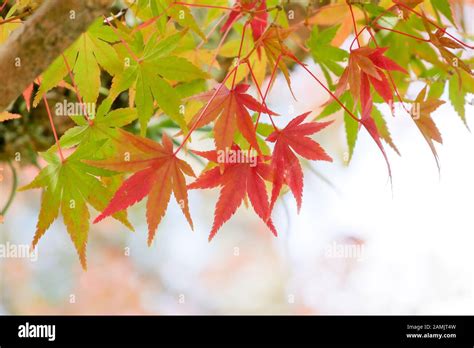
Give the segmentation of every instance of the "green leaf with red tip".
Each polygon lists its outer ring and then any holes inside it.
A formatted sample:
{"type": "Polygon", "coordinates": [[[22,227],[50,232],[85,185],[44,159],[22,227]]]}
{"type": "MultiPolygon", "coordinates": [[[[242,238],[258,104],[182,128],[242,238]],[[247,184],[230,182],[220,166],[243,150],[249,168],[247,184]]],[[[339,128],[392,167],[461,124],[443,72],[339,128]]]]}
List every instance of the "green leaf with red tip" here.
{"type": "MultiPolygon", "coordinates": [[[[32,245],[35,246],[61,212],[67,230],[79,256],[82,267],[86,269],[86,250],[89,228],[89,220],[90,214],[88,204],[97,210],[105,209],[107,199],[111,199],[113,191],[96,177],[93,169],[81,162],[86,159],[92,159],[95,152],[100,145],[96,143],[90,143],[87,145],[83,145],[63,162],[55,155],[44,153],[44,159],[49,163],[28,186],[21,187],[20,191],[39,188],[43,189],[41,204],[36,231],[32,245]]],[[[129,228],[133,229],[127,219],[126,213],[122,211],[116,211],[112,216],[129,228]]]]}

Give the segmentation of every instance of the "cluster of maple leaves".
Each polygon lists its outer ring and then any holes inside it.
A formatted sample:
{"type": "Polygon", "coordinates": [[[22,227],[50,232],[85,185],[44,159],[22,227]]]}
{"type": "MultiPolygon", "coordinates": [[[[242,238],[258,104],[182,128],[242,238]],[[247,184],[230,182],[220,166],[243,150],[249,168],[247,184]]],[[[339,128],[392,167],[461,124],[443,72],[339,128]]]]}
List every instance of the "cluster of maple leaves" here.
{"type": "MultiPolygon", "coordinates": [[[[289,120],[284,128],[278,128],[272,119],[280,116],[266,105],[266,98],[278,71],[283,74],[291,91],[290,63],[306,70],[331,96],[318,118],[324,118],[343,108],[349,149],[352,154],[359,126],[367,130],[384,156],[391,176],[389,161],[382,140],[398,152],[384,121],[374,104],[378,101],[392,106],[398,100],[412,117],[438,162],[434,141],[441,143],[442,137],[430,115],[444,102],[436,84],[426,85],[412,102],[400,96],[407,90],[405,79],[415,63],[401,59],[397,62],[387,56],[391,40],[400,45],[411,39],[421,46],[413,54],[440,69],[435,71],[423,64],[416,68],[429,78],[434,74],[455,75],[459,90],[461,95],[472,92],[472,78],[469,66],[453,50],[472,48],[447,33],[446,29],[415,10],[423,1],[394,2],[388,9],[377,5],[362,6],[365,26],[357,28],[354,4],[342,2],[337,9],[347,11],[353,28],[354,38],[348,52],[332,45],[342,27],[336,25],[319,31],[317,15],[294,25],[279,17],[282,7],[277,0],[237,0],[230,8],[225,1],[203,1],[147,0],[131,4],[130,8],[143,22],[129,29],[121,20],[100,19],[40,77],[33,107],[46,100],[46,92],[59,84],[73,90],[81,102],[97,102],[101,85],[101,68],[114,78],[107,94],[103,99],[95,115],[71,116],[76,126],[67,131],[43,157],[48,164],[31,183],[21,189],[44,188],[35,238],[34,247],[60,213],[85,268],[90,215],[88,204],[100,212],[94,223],[111,216],[133,230],[127,218],[126,209],[147,197],[146,215],[150,245],[165,214],[172,194],[192,229],[193,225],[188,199],[188,190],[220,188],[209,241],[247,199],[257,215],[276,237],[278,231],[271,219],[275,204],[285,185],[292,192],[299,210],[302,204],[303,174],[300,158],[315,161],[333,161],[323,148],[310,137],[330,125],[333,121],[315,121],[310,111],[289,120]],[[209,126],[215,145],[215,150],[189,152],[208,161],[205,170],[197,177],[190,165],[180,157],[194,133],[209,126]],[[328,87],[302,62],[288,45],[300,25],[307,25],[312,34],[308,42],[309,49],[326,77],[328,87]],[[202,92],[201,82],[210,79],[209,70],[216,67],[216,58],[220,51],[229,51],[232,46],[235,60],[222,80],[212,89],[202,92]],[[148,126],[153,115],[163,113],[182,131],[172,137],[161,130],[161,144],[146,137],[148,126]],[[187,49],[194,44],[190,31],[205,42],[218,26],[222,37],[217,50],[187,49]],[[213,13],[216,24],[209,35],[205,35],[191,11],[202,7],[213,13]],[[130,107],[111,110],[114,103],[124,91],[128,92],[130,107]],[[245,154],[246,161],[222,161],[220,155],[229,152],[245,154]],[[397,25],[385,28],[378,22],[385,17],[397,19],[397,25]],[[238,34],[239,39],[223,43],[233,28],[238,34]],[[181,112],[183,100],[192,109],[191,115],[181,112]],[[270,72],[266,92],[261,89],[266,72],[270,72]],[[140,125],[141,136],[130,132],[136,122],[140,125]],[[248,92],[252,84],[258,93],[258,100],[248,92]],[[431,47],[435,47],[446,62],[440,62],[431,47]],[[260,123],[262,114],[267,115],[272,124],[260,123]],[[66,159],[63,149],[75,149],[66,159]],[[368,36],[365,45],[361,43],[364,30],[368,36]],[[338,83],[332,84],[332,75],[338,76],[338,83]],[[340,65],[345,59],[348,63],[344,69],[340,65]],[[428,37],[419,36],[424,28],[428,37]],[[395,35],[402,36],[400,42],[394,40],[395,35]],[[205,65],[209,66],[207,73],[200,68],[205,65]],[[411,111],[404,105],[413,103],[411,111]]],[[[452,21],[451,11],[444,1],[433,2],[433,9],[452,21]]],[[[34,89],[32,84],[24,94],[28,107],[34,89]]],[[[464,120],[459,102],[452,104],[464,120]]],[[[330,4],[320,10],[332,9],[330,4]]]]}

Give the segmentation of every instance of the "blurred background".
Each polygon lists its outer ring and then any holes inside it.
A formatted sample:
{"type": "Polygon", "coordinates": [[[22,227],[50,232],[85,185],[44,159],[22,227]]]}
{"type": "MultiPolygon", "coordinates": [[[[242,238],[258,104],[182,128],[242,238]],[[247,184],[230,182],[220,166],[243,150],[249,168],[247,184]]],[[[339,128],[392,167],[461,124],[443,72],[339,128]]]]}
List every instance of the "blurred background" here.
{"type": "MultiPolygon", "coordinates": [[[[351,164],[345,165],[346,150],[344,128],[338,122],[314,137],[334,159],[334,163],[313,162],[305,166],[303,206],[298,215],[293,197],[287,193],[279,200],[273,215],[280,236],[276,239],[252,211],[242,206],[237,213],[220,231],[212,243],[207,243],[219,190],[190,191],[190,205],[195,227],[192,233],[173,198],[152,246],[148,248],[144,201],[129,210],[130,220],[137,230],[133,234],[111,218],[91,227],[88,246],[88,271],[83,271],[61,219],[54,223],[39,244],[37,258],[0,257],[0,314],[474,314],[474,213],[474,136],[465,127],[448,102],[432,114],[443,136],[444,146],[437,146],[441,165],[440,174],[429,149],[410,117],[398,110],[394,118],[382,107],[393,138],[401,153],[401,158],[386,146],[393,171],[393,190],[390,185],[384,160],[377,147],[365,131],[361,130],[351,164]]],[[[297,102],[292,97],[283,78],[279,76],[268,100],[269,107],[283,115],[282,126],[291,117],[310,110],[316,111],[328,96],[302,69],[295,68],[292,77],[297,102]]],[[[34,233],[40,201],[40,191],[18,193],[0,229],[0,245],[30,245],[34,233]]],[[[34,166],[18,168],[20,185],[29,183],[38,171],[34,166]]],[[[6,178],[0,185],[0,200],[2,205],[12,183],[9,171],[6,166],[2,173],[6,178]]],[[[193,148],[211,149],[210,142],[193,142],[193,148]]],[[[467,105],[468,124],[473,128],[472,105],[467,105]]],[[[411,93],[412,100],[422,87],[415,84],[411,93]]],[[[308,60],[309,68],[322,74],[318,67],[308,60]]],[[[196,162],[193,168],[199,173],[204,167],[196,162]]]]}

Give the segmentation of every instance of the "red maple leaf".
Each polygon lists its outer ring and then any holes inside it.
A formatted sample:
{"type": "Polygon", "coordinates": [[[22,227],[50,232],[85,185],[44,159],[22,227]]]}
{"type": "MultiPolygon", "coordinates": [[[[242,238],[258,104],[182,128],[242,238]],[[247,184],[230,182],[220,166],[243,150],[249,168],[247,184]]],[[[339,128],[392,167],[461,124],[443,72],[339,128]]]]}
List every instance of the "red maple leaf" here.
{"type": "Polygon", "coordinates": [[[146,138],[136,136],[120,129],[117,141],[118,150],[116,156],[110,159],[102,161],[88,161],[86,163],[102,168],[114,171],[135,172],[132,176],[125,180],[105,209],[93,222],[97,223],[107,217],[134,205],[148,195],[147,210],[147,220],[149,229],[148,244],[152,242],[157,228],[166,211],[172,191],[192,229],[193,225],[189,210],[186,183],[184,175],[195,176],[191,167],[184,161],[176,157],[173,151],[173,145],[171,139],[163,133],[162,145],[146,138]]]}
{"type": "Polygon", "coordinates": [[[386,75],[387,71],[399,71],[407,74],[406,70],[401,67],[392,60],[384,56],[384,54],[388,48],[384,47],[373,48],[367,47],[362,47],[351,51],[347,68],[344,71],[336,87],[335,96],[339,97],[345,90],[349,89],[355,101],[360,99],[361,109],[361,117],[359,121],[369,133],[374,140],[381,151],[387,164],[389,175],[391,179],[391,170],[387,155],[381,142],[381,138],[375,122],[371,115],[373,104],[373,100],[370,90],[370,84],[384,100],[387,104],[392,105],[393,101],[393,92],[386,75]]]}
{"type": "Polygon", "coordinates": [[[305,158],[311,160],[322,160],[332,162],[332,159],[317,142],[308,137],[310,135],[320,131],[333,122],[324,122],[322,123],[314,122],[302,123],[311,112],[308,112],[296,117],[288,123],[284,129],[277,130],[268,136],[267,140],[275,143],[272,159],[273,186],[269,213],[271,212],[284,184],[288,185],[297,202],[298,212],[302,203],[303,179],[303,172],[299,161],[295,154],[296,153],[305,158]]]}
{"type": "Polygon", "coordinates": [[[370,91],[369,75],[362,71],[361,76],[360,94],[361,110],[362,110],[361,115],[360,122],[369,133],[374,140],[381,151],[384,158],[386,162],[390,179],[392,178],[390,164],[381,140],[381,138],[378,130],[375,121],[371,115],[372,110],[373,106],[373,100],[370,91]]]}
{"type": "Polygon", "coordinates": [[[253,38],[255,42],[259,39],[265,30],[268,23],[268,15],[267,11],[266,0],[238,0],[234,6],[234,10],[230,14],[228,19],[221,29],[221,33],[227,31],[239,18],[244,12],[253,11],[252,18],[250,22],[250,25],[252,29],[253,38]]]}
{"type": "Polygon", "coordinates": [[[202,152],[198,151],[193,152],[211,161],[220,165],[213,168],[202,173],[197,180],[188,186],[189,189],[206,189],[210,188],[221,187],[220,195],[215,208],[215,215],[213,225],[209,237],[209,242],[213,238],[224,223],[230,219],[247,196],[256,214],[263,220],[274,235],[276,236],[277,232],[271,219],[268,219],[269,211],[269,203],[264,180],[272,181],[271,166],[267,163],[269,156],[254,155],[249,151],[243,150],[238,146],[233,144],[232,148],[225,152],[213,151],[202,152]]]}
{"type": "Polygon", "coordinates": [[[384,56],[384,54],[388,48],[386,47],[373,48],[367,47],[362,47],[351,51],[348,65],[341,76],[337,85],[335,94],[338,98],[343,92],[349,88],[354,100],[358,100],[361,92],[362,74],[367,75],[369,81],[380,96],[390,105],[393,103],[393,92],[386,75],[384,71],[399,71],[407,74],[406,70],[401,67],[392,60],[384,56]]]}
{"type": "Polygon", "coordinates": [[[240,131],[243,136],[250,144],[253,148],[260,152],[259,146],[257,142],[255,127],[247,108],[256,112],[272,115],[277,115],[267,108],[251,96],[245,92],[251,87],[245,84],[240,84],[230,90],[223,85],[217,86],[218,91],[215,95],[215,89],[205,93],[200,94],[190,98],[203,100],[206,104],[195,116],[191,121],[189,127],[191,129],[199,128],[204,126],[218,118],[215,123],[214,130],[216,150],[224,150],[231,147],[233,142],[236,129],[240,131]]]}

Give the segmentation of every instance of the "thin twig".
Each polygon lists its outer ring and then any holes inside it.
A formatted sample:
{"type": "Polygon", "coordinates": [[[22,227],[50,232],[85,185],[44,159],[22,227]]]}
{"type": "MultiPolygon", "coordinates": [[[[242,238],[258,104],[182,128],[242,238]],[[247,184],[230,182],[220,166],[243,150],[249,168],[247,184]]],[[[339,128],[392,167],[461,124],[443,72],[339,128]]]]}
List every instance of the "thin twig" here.
{"type": "Polygon", "coordinates": [[[15,168],[11,160],[8,160],[8,164],[10,168],[12,175],[12,186],[9,197],[4,207],[1,211],[0,214],[1,216],[5,216],[13,201],[17,191],[18,181],[18,176],[15,168]]]}
{"type": "MultiPolygon", "coordinates": [[[[65,161],[59,141],[55,125],[54,124],[51,111],[45,93],[42,98],[46,108],[50,123],[58,150],[61,160],[63,163],[65,161]]],[[[40,81],[38,79],[36,84],[41,85],[40,81]]]]}

